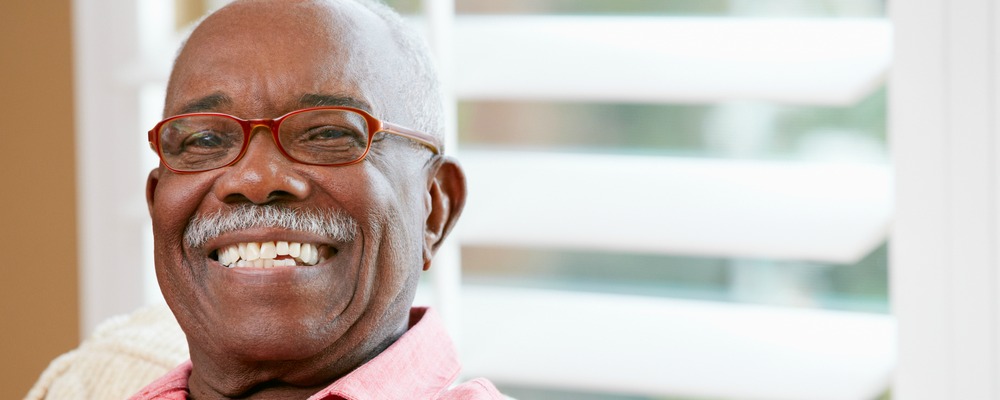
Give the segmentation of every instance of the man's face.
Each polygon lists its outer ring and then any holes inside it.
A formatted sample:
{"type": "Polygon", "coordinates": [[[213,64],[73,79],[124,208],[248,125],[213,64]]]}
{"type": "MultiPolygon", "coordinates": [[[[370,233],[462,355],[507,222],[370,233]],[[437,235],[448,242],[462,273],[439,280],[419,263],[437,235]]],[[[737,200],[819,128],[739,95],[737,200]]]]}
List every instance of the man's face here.
{"type": "MultiPolygon", "coordinates": [[[[148,194],[155,239],[156,271],[164,296],[186,332],[195,364],[225,363],[228,359],[263,363],[257,374],[272,374],[300,384],[311,384],[317,373],[302,365],[340,374],[380,351],[404,331],[416,281],[431,248],[447,232],[453,217],[429,230],[428,223],[438,217],[434,205],[438,203],[436,177],[443,162],[458,176],[457,167],[402,139],[377,136],[364,162],[336,168],[302,165],[282,156],[265,127],[255,129],[245,156],[233,166],[191,174],[175,174],[161,167],[150,174],[148,194]],[[244,205],[284,206],[304,211],[339,211],[356,221],[356,236],[348,240],[268,227],[238,230],[210,238],[204,246],[192,247],[182,240],[191,218],[227,212],[244,205]],[[225,268],[216,260],[219,249],[236,244],[284,241],[314,245],[322,258],[318,265],[280,268],[225,268]]],[[[353,104],[368,108],[377,117],[406,125],[412,125],[391,92],[403,83],[393,69],[402,61],[383,21],[357,5],[338,3],[338,7],[230,7],[210,18],[193,34],[175,66],[164,109],[167,116],[196,111],[219,112],[245,118],[273,118],[294,110],[319,105],[353,104]]]]}

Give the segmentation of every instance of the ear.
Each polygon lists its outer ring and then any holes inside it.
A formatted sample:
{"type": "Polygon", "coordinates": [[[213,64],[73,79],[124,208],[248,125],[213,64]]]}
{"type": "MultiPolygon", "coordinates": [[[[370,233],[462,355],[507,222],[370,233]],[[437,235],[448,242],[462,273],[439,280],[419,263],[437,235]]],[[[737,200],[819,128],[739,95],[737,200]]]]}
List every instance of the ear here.
{"type": "Polygon", "coordinates": [[[148,176],[146,186],[146,197],[149,214],[152,215],[155,195],[156,188],[158,183],[160,172],[160,168],[155,168],[151,170],[148,176]]]}
{"type": "Polygon", "coordinates": [[[440,161],[430,175],[431,179],[428,185],[427,201],[428,207],[428,214],[425,226],[425,240],[423,254],[424,270],[429,269],[434,255],[450,232],[457,221],[464,207],[466,196],[466,184],[464,172],[455,159],[448,157],[442,157],[440,161]]]}

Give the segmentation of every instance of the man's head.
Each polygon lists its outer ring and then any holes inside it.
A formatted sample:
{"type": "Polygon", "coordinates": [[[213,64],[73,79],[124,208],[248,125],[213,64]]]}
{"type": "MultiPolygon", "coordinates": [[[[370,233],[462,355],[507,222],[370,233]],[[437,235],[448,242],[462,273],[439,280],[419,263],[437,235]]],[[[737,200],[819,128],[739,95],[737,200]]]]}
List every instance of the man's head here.
{"type": "MultiPolygon", "coordinates": [[[[157,276],[165,298],[187,334],[197,376],[240,369],[242,373],[201,378],[219,394],[238,395],[266,381],[305,387],[323,385],[377,354],[404,332],[418,277],[457,219],[465,199],[463,172],[453,161],[406,137],[377,132],[363,161],[341,166],[306,165],[283,154],[266,125],[253,125],[244,155],[232,164],[201,172],[177,173],[162,165],[150,173],[147,195],[154,231],[157,276]],[[301,252],[315,252],[315,266],[307,259],[293,267],[253,268],[226,267],[234,249],[271,242],[300,243],[301,252]]],[[[271,119],[302,109],[319,106],[348,106],[362,109],[376,118],[439,136],[442,131],[440,103],[425,51],[403,32],[397,18],[379,4],[357,1],[273,1],[238,1],[206,18],[190,37],[176,61],[167,92],[164,117],[195,112],[223,113],[244,119],[271,119]]],[[[283,142],[285,151],[294,144],[283,142]]]]}

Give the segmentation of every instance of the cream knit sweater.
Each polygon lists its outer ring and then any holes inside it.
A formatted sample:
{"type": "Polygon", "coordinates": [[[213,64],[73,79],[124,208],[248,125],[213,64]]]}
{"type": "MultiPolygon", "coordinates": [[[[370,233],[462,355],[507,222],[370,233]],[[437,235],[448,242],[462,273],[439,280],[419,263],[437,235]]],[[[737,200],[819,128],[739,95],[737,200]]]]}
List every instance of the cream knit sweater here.
{"type": "Polygon", "coordinates": [[[185,337],[169,309],[163,304],[142,309],[131,314],[112,318],[102,323],[91,337],[87,339],[76,349],[53,360],[26,396],[25,400],[121,400],[127,398],[189,358],[185,337]]]}
{"type": "Polygon", "coordinates": [[[112,318],[102,323],[91,337],[85,340],[78,348],[59,357],[52,361],[26,396],[24,400],[121,400],[126,399],[189,358],[186,339],[170,310],[164,304],[141,309],[131,314],[112,318]]]}

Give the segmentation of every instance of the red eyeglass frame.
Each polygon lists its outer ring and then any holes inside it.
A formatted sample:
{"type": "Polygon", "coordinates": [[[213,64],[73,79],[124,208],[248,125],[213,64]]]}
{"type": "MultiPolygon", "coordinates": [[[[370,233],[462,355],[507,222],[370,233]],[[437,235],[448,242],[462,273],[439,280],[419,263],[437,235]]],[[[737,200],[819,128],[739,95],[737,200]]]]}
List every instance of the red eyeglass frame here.
{"type": "Polygon", "coordinates": [[[230,166],[238,162],[245,154],[249,146],[251,133],[255,127],[263,126],[268,128],[279,151],[288,159],[301,164],[323,166],[341,166],[355,164],[364,160],[371,148],[371,144],[376,133],[384,132],[404,137],[415,141],[429,148],[436,155],[441,154],[442,143],[437,137],[395,124],[378,119],[366,111],[354,107],[338,106],[322,106],[295,110],[281,116],[271,119],[243,119],[229,114],[208,112],[188,113],[172,116],[157,123],[148,133],[148,139],[150,146],[157,154],[164,166],[174,173],[185,174],[203,172],[230,166]],[[280,125],[283,120],[294,115],[315,110],[341,110],[354,112],[365,118],[368,128],[368,137],[365,152],[356,160],[344,163],[326,164],[304,162],[290,155],[281,144],[278,135],[280,125]],[[241,150],[235,159],[224,165],[208,169],[187,171],[173,168],[165,161],[160,144],[160,137],[158,133],[164,124],[177,119],[192,116],[219,116],[229,118],[238,122],[243,129],[244,139],[241,150]]]}

